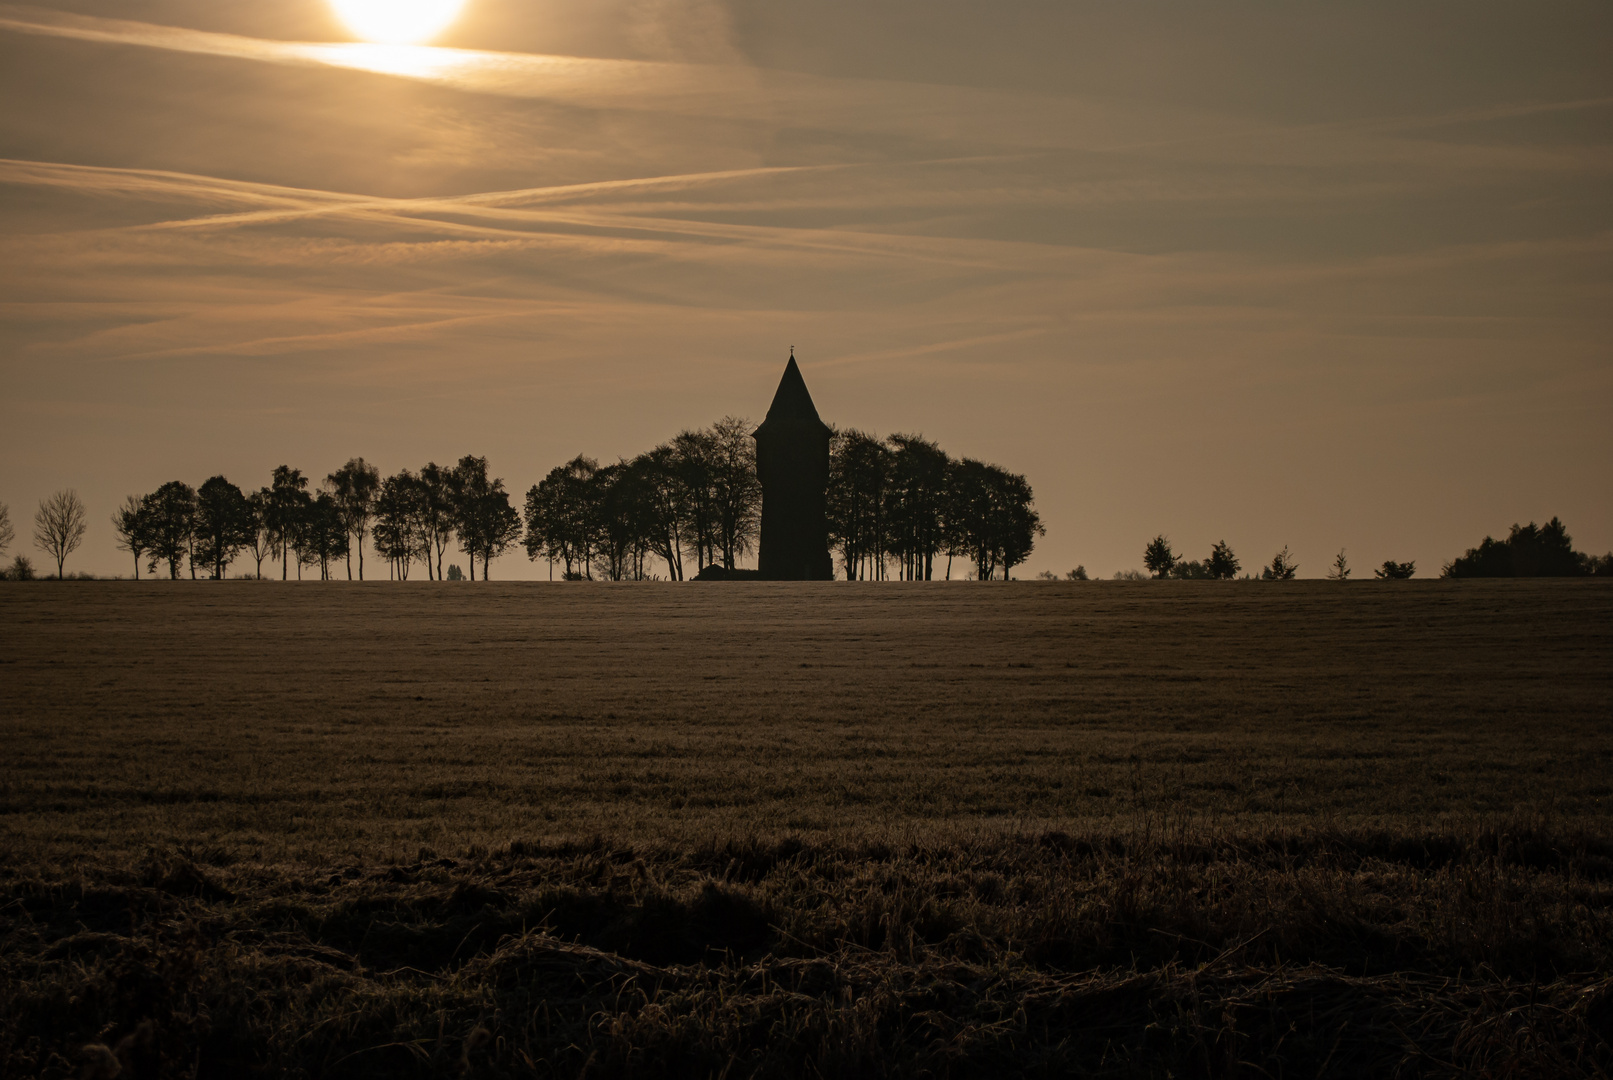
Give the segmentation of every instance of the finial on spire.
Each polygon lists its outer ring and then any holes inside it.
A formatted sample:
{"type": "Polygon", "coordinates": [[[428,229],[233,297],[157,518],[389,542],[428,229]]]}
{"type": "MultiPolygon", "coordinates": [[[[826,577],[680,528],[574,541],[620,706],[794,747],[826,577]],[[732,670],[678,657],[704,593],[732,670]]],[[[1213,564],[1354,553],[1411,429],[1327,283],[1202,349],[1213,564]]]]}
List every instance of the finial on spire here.
{"type": "Polygon", "coordinates": [[[790,348],[790,356],[793,360],[793,345],[791,345],[790,348]]]}

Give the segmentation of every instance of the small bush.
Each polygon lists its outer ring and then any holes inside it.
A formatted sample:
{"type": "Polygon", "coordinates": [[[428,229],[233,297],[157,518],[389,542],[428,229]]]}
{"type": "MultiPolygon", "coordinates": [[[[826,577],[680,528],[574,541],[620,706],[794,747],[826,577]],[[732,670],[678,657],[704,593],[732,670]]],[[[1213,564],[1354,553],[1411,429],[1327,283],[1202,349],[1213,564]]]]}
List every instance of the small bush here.
{"type": "Polygon", "coordinates": [[[1274,557],[1271,564],[1262,573],[1262,580],[1293,580],[1298,568],[1292,557],[1286,544],[1274,557]]]}

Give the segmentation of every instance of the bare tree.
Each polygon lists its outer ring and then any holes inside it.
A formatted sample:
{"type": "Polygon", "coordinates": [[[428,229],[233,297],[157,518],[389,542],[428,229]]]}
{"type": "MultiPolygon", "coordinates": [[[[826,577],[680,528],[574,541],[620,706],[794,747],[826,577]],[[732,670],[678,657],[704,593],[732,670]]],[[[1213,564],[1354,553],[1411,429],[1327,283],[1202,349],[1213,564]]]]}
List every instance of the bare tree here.
{"type": "Polygon", "coordinates": [[[1345,550],[1341,548],[1334,561],[1327,575],[1328,580],[1344,581],[1349,578],[1352,571],[1347,562],[1345,550]]]}
{"type": "Polygon", "coordinates": [[[61,578],[66,557],[80,546],[87,527],[85,507],[73,489],[58,492],[42,501],[36,514],[34,540],[36,547],[56,560],[58,568],[57,578],[61,578]]]}
{"type": "Polygon", "coordinates": [[[6,504],[0,502],[0,554],[3,554],[13,541],[15,534],[9,519],[9,510],[6,504]]]}

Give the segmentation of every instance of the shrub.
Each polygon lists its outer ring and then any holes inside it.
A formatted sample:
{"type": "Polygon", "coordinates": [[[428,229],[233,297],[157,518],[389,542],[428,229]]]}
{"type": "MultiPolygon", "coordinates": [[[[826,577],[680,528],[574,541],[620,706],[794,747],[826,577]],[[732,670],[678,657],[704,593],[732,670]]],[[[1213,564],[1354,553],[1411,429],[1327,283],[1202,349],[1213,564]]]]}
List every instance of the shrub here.
{"type": "Polygon", "coordinates": [[[1291,554],[1286,545],[1274,557],[1269,567],[1265,568],[1262,574],[1262,580],[1292,580],[1297,572],[1297,564],[1293,562],[1291,554]]]}
{"type": "Polygon", "coordinates": [[[1400,580],[1409,579],[1415,575],[1415,561],[1410,561],[1401,563],[1390,560],[1386,560],[1380,569],[1375,571],[1375,576],[1380,579],[1391,580],[1400,580]]]}

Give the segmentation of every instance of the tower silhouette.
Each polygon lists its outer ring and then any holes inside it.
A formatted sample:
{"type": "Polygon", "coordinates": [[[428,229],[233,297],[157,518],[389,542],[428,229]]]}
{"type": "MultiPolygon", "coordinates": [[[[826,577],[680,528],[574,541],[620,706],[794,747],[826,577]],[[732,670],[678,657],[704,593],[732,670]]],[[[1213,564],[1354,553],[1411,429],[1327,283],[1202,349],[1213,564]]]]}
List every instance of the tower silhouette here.
{"type": "Polygon", "coordinates": [[[758,474],[763,492],[758,575],[769,580],[832,580],[833,570],[829,552],[826,510],[831,430],[820,418],[795,361],[793,350],[765,420],[755,432],[758,474]]]}

